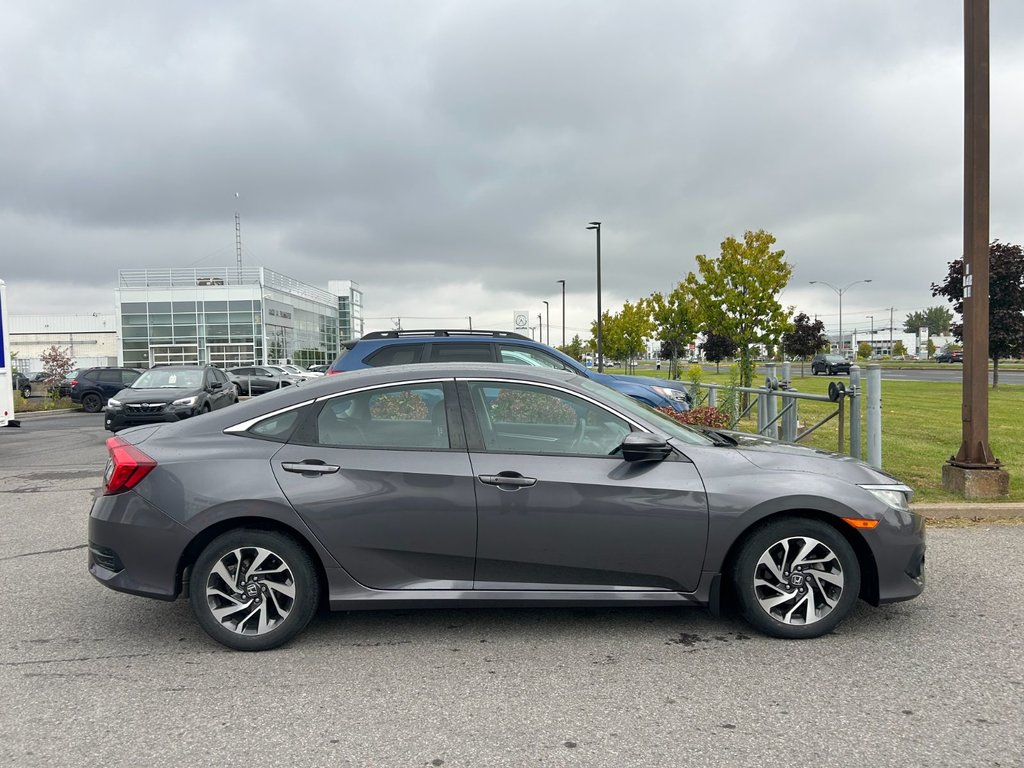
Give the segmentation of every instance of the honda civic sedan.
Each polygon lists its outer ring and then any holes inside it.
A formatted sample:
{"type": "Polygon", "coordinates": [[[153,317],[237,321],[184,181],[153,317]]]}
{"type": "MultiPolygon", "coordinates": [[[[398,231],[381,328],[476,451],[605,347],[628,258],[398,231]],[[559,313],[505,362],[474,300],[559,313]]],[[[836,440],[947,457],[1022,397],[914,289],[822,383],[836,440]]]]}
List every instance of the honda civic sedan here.
{"type": "Polygon", "coordinates": [[[924,589],[924,521],[908,507],[912,490],[891,476],[850,458],[746,434],[686,427],[620,393],[570,372],[494,364],[425,364],[361,370],[288,388],[190,421],[130,428],[107,440],[109,463],[89,520],[89,572],[114,590],[165,600],[187,595],[197,622],[213,639],[235,650],[276,648],[302,632],[322,604],[334,610],[462,605],[585,606],[706,606],[716,612],[727,590],[742,616],[759,631],[780,638],[813,638],[832,631],[861,599],[875,605],[914,598],[924,589]]]}

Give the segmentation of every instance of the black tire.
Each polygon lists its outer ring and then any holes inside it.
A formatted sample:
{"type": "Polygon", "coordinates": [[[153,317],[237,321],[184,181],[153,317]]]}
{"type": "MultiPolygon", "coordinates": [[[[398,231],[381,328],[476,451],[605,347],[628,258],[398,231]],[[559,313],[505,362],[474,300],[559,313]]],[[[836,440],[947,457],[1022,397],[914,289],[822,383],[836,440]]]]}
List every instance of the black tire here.
{"type": "Polygon", "coordinates": [[[87,393],[82,398],[81,403],[82,401],[83,410],[88,413],[98,413],[103,407],[103,402],[101,397],[95,393],[87,393]]]}
{"type": "Polygon", "coordinates": [[[732,569],[731,578],[740,612],[751,626],[769,636],[790,639],[804,639],[818,637],[832,632],[854,607],[859,596],[861,579],[860,566],[853,548],[840,532],[824,522],[806,518],[787,517],[777,519],[751,531],[739,550],[732,569]],[[798,566],[799,558],[813,561],[811,566],[798,566]],[[813,550],[803,551],[809,544],[813,550]]]}
{"type": "Polygon", "coordinates": [[[27,399],[31,396],[31,386],[23,386],[20,391],[22,396],[27,399]]]}
{"type": "Polygon", "coordinates": [[[191,608],[200,626],[214,640],[234,650],[259,651],[279,647],[299,634],[309,623],[319,604],[320,586],[310,553],[290,535],[278,532],[242,528],[229,531],[219,536],[204,548],[192,569],[189,587],[191,608]],[[243,584],[227,584],[214,569],[221,561],[230,573],[234,562],[234,573],[260,563],[258,558],[271,567],[266,574],[255,570],[243,584]],[[239,605],[239,612],[216,617],[213,610],[239,605]]]}
{"type": "Polygon", "coordinates": [[[818,370],[816,367],[812,366],[812,374],[813,376],[817,376],[818,374],[818,370]]]}

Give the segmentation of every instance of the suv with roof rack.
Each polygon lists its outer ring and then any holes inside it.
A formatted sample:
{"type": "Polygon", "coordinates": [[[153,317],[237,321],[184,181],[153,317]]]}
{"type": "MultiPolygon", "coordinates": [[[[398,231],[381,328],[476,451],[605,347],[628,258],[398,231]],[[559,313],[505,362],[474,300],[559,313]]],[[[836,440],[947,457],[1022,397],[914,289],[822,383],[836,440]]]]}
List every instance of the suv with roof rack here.
{"type": "Polygon", "coordinates": [[[679,412],[690,410],[691,397],[681,383],[645,376],[614,375],[595,371],[557,350],[517,333],[504,331],[431,329],[427,330],[374,331],[344,344],[341,353],[329,369],[329,375],[366,368],[408,364],[447,362],[475,362],[516,364],[570,371],[602,384],[655,408],[666,407],[679,412]]]}

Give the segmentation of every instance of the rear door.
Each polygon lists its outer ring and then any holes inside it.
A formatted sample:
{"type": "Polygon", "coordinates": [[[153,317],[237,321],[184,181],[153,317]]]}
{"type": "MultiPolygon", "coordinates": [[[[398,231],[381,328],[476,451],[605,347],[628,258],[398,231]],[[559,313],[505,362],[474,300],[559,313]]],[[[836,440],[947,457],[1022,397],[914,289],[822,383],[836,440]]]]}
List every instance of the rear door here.
{"type": "Polygon", "coordinates": [[[473,479],[452,381],[433,380],[416,383],[380,386],[336,396],[318,405],[319,410],[274,458],[272,471],[292,504],[325,546],[350,575],[365,586],[378,589],[472,589],[476,541],[476,505],[473,479]]]}

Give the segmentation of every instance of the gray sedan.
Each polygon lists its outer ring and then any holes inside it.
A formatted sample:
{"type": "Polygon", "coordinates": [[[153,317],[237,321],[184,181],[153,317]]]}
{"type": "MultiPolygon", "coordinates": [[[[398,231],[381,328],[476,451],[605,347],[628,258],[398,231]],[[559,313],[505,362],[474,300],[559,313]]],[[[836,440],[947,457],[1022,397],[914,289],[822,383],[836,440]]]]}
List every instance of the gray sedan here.
{"type": "Polygon", "coordinates": [[[195,618],[211,637],[230,648],[257,651],[282,645],[303,630],[321,604],[340,610],[436,605],[704,605],[716,612],[727,588],[747,622],[764,633],[785,638],[813,638],[833,630],[861,597],[874,605],[913,598],[923,590],[924,525],[908,506],[911,490],[895,479],[856,460],[739,433],[691,429],[631,399],[572,373],[503,365],[429,364],[363,370],[272,393],[197,420],[129,429],[108,440],[110,461],[89,521],[89,571],[103,584],[116,590],[170,601],[188,593],[195,618]]]}

